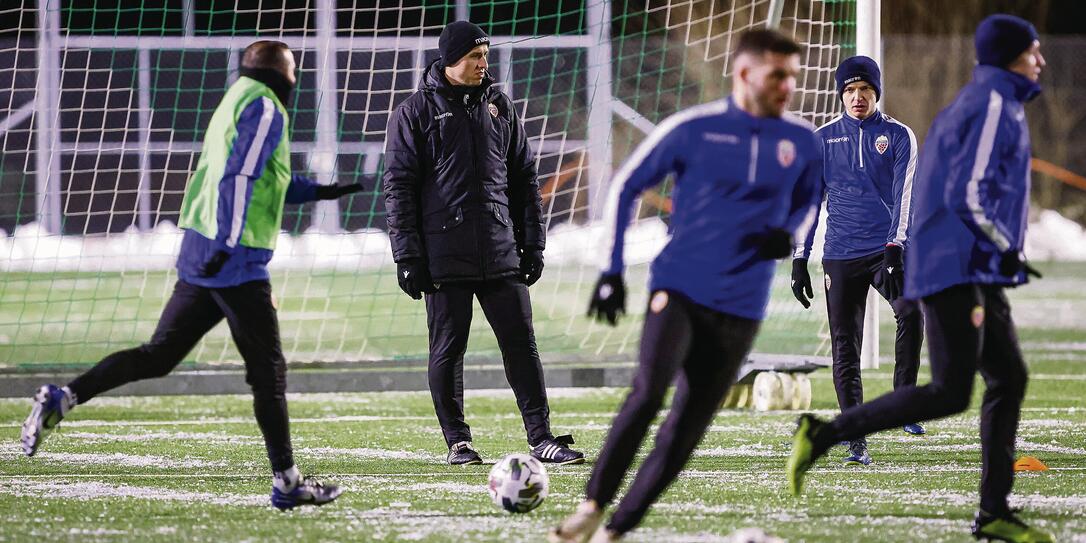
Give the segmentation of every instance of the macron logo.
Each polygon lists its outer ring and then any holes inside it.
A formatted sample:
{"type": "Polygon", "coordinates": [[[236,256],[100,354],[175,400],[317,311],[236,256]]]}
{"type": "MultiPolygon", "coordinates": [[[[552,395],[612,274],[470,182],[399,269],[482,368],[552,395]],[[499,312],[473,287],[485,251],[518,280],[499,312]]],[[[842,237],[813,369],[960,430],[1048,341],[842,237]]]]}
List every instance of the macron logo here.
{"type": "Polygon", "coordinates": [[[475,44],[489,43],[490,41],[488,37],[482,37],[475,39],[475,44]]]}
{"type": "Polygon", "coordinates": [[[447,117],[451,117],[453,113],[449,112],[445,112],[435,116],[433,120],[439,120],[447,117]]]}
{"type": "Polygon", "coordinates": [[[715,143],[737,144],[740,142],[740,138],[736,135],[732,134],[707,132],[703,134],[703,140],[715,143]]]}
{"type": "Polygon", "coordinates": [[[828,144],[833,143],[837,143],[846,142],[849,140],[849,136],[840,136],[842,137],[831,138],[824,140],[828,144]]]}

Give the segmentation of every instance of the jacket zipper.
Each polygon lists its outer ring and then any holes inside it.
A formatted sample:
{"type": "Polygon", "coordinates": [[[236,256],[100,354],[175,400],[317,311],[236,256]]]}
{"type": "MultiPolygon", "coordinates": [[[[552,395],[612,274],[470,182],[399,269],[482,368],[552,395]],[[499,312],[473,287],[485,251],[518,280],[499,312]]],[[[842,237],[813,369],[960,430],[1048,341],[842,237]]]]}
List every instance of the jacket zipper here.
{"type": "MultiPolygon", "coordinates": [[[[473,111],[475,108],[469,106],[468,102],[469,96],[465,94],[465,100],[463,105],[466,111],[469,123],[469,139],[471,147],[473,170],[473,177],[476,183],[479,183],[476,145],[475,141],[477,124],[473,111]]],[[[483,281],[487,280],[487,268],[480,239],[479,225],[482,218],[485,213],[483,202],[478,202],[479,208],[475,210],[476,216],[473,221],[474,239],[477,253],[479,257],[480,269],[483,281]]],[[[482,97],[480,94],[480,101],[482,97]]]]}
{"type": "Polygon", "coordinates": [[[757,166],[759,142],[758,139],[758,133],[756,130],[752,136],[751,145],[751,160],[748,172],[748,184],[755,184],[757,166]]]}
{"type": "Polygon", "coordinates": [[[859,167],[864,169],[863,154],[863,131],[862,126],[859,130],[858,150],[859,162],[859,167]]]}

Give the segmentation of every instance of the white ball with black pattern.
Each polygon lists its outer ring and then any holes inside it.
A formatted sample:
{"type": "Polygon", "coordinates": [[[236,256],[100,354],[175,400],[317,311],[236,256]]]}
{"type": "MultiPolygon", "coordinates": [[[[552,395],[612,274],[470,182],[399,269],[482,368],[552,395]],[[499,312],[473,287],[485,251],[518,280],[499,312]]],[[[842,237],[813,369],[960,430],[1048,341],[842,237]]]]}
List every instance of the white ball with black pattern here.
{"type": "Polygon", "coordinates": [[[508,455],[494,465],[490,472],[488,480],[488,491],[494,504],[511,513],[526,513],[535,509],[542,503],[548,494],[549,478],[545,468],[538,460],[526,454],[517,453],[508,455]]]}

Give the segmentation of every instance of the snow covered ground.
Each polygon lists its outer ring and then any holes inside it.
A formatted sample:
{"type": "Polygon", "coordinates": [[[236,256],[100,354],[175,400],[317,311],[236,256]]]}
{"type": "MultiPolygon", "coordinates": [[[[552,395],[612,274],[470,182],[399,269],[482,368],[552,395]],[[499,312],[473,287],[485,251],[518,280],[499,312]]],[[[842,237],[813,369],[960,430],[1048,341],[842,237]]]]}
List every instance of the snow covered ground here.
{"type": "MultiPolygon", "coordinates": [[[[36,223],[21,225],[10,235],[0,228],[0,271],[57,272],[61,271],[100,272],[165,270],[173,267],[181,240],[181,230],[166,220],[149,232],[141,233],[133,227],[121,234],[88,236],[50,236],[36,223]]],[[[311,230],[299,235],[280,234],[271,268],[278,269],[354,271],[379,268],[393,263],[387,233],[377,229],[364,229],[351,232],[331,234],[311,230]]],[[[1052,210],[1041,210],[1028,230],[1026,254],[1032,261],[1086,261],[1086,229],[1052,210]]],[[[602,223],[586,225],[560,224],[548,231],[547,258],[550,264],[581,264],[595,268],[600,266],[608,255],[610,229],[602,223]]],[[[648,263],[660,250],[667,240],[667,226],[656,217],[639,221],[627,231],[625,256],[627,265],[648,263]]],[[[824,221],[818,229],[812,259],[819,260],[824,236],[824,221]]]]}

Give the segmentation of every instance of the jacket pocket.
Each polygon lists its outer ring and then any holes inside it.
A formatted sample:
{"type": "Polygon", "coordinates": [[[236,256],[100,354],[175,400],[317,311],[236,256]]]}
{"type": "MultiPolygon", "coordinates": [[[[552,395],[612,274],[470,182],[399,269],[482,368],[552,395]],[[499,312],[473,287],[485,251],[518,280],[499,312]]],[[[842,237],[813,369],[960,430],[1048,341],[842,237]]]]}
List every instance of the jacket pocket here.
{"type": "Polygon", "coordinates": [[[507,227],[512,225],[511,217],[509,216],[508,207],[494,203],[488,204],[488,205],[494,218],[502,225],[507,227]]]}
{"type": "Polygon", "coordinates": [[[454,229],[464,222],[464,214],[462,208],[458,207],[450,210],[444,210],[436,212],[424,217],[423,222],[423,227],[424,233],[431,234],[436,234],[446,232],[454,229]]]}
{"type": "Polygon", "coordinates": [[[487,221],[487,259],[487,274],[502,274],[518,268],[519,264],[519,259],[512,221],[510,217],[508,206],[496,203],[488,203],[490,220],[487,221]]]}

